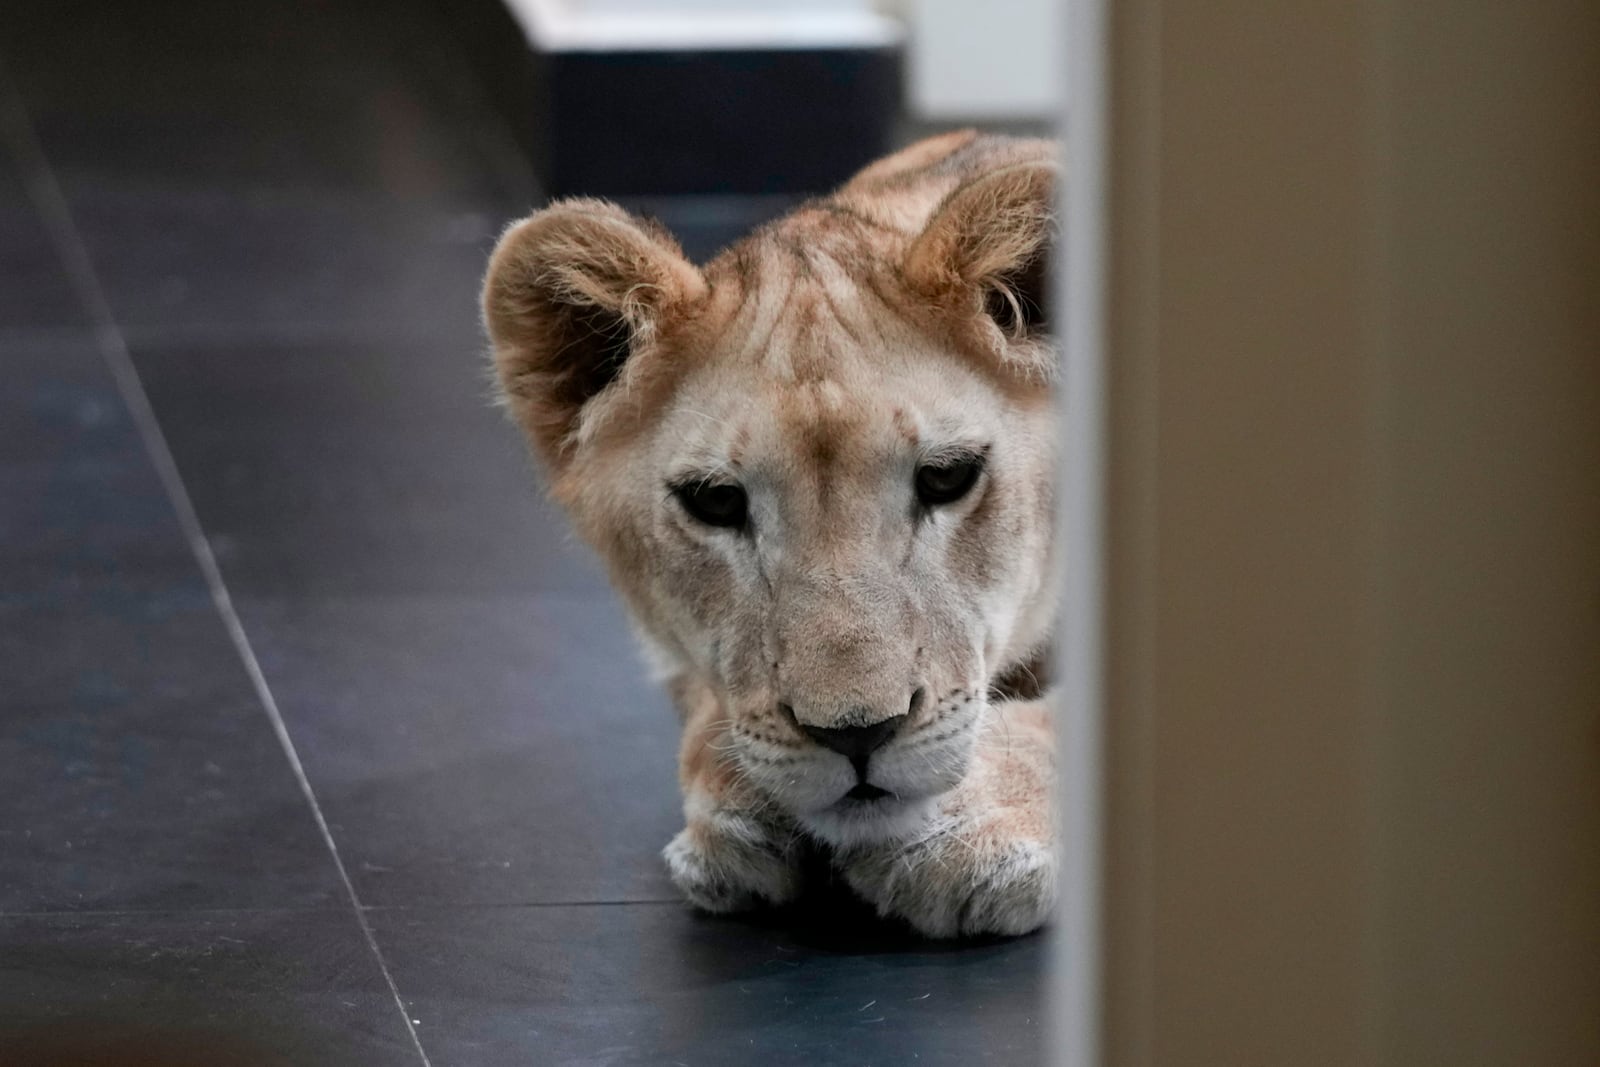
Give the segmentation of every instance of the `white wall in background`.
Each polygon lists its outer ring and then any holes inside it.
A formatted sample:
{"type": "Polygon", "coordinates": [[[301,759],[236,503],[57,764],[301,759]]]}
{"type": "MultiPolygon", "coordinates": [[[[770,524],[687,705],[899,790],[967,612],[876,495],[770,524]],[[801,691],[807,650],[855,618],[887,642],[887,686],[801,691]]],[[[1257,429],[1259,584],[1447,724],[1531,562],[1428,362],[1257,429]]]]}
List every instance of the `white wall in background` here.
{"type": "Polygon", "coordinates": [[[1052,118],[1057,115],[1065,79],[1062,47],[1064,14],[1061,0],[886,0],[885,9],[905,9],[909,25],[908,68],[908,104],[914,114],[927,119],[1052,118]]]}
{"type": "Polygon", "coordinates": [[[738,13],[769,12],[804,12],[871,11],[876,6],[869,0],[560,0],[560,5],[572,11],[587,14],[610,14],[695,15],[709,12],[738,13]]]}
{"type": "Polygon", "coordinates": [[[902,37],[901,23],[877,12],[871,0],[505,0],[509,8],[537,48],[544,51],[592,51],[882,47],[898,43],[902,37]]]}

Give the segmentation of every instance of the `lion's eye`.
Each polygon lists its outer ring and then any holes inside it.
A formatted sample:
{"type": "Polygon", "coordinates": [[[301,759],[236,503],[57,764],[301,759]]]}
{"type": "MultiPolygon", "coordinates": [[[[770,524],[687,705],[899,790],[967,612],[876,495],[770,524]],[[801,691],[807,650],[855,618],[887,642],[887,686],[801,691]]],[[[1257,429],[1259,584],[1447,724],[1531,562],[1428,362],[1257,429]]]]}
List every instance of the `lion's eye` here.
{"type": "Polygon", "coordinates": [[[966,495],[976,483],[983,468],[983,458],[978,455],[963,455],[928,463],[918,468],[915,477],[915,488],[919,500],[924,506],[932,507],[951,503],[966,495]]]}
{"type": "Polygon", "coordinates": [[[673,491],[684,509],[695,519],[710,526],[735,528],[744,526],[747,520],[748,501],[744,490],[737,485],[725,483],[693,482],[675,486],[673,491]]]}

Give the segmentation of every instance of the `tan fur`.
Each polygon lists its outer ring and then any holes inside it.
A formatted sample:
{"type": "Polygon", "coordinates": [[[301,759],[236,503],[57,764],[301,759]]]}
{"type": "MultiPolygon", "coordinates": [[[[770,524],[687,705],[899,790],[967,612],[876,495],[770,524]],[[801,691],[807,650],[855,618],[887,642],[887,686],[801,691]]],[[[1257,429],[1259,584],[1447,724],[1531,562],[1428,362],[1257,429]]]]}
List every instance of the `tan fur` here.
{"type": "Polygon", "coordinates": [[[552,491],[605,561],[685,719],[680,764],[687,826],[665,852],[674,879],[694,904],[718,912],[792,897],[802,834],[831,845],[841,873],[865,898],[931,935],[1023,932],[1045,921],[1056,892],[1050,811],[1051,740],[1042,703],[1004,697],[1038,690],[1032,673],[1054,618],[1052,348],[1031,303],[1051,234],[1055,147],[1047,142],[984,137],[966,131],[928,140],[868,167],[831,197],[804,205],[696,269],[666,233],[598,200],[562,201],[509,229],[490,263],[483,304],[504,400],[549,468],[552,491]],[[859,772],[803,732],[893,721],[903,725],[868,764],[871,783],[893,794],[874,802],[845,800],[859,772]],[[967,497],[936,509],[918,509],[912,486],[918,464],[956,448],[985,452],[985,473],[967,497]],[[703,479],[743,486],[751,516],[745,530],[710,527],[688,516],[671,487],[703,479]]]}

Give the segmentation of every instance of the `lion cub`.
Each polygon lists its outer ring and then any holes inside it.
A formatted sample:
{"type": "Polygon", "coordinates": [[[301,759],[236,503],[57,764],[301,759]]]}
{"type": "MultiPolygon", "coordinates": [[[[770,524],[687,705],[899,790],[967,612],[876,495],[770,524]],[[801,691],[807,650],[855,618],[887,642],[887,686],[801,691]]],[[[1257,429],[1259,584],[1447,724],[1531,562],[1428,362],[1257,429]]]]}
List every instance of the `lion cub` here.
{"type": "Polygon", "coordinates": [[[1051,234],[1055,145],[962,132],[926,140],[868,167],[830,197],[806,204],[696,268],[663,229],[598,199],[562,200],[506,232],[490,262],[482,301],[502,396],[548,470],[553,493],[607,565],[685,719],[680,764],[686,826],[664,851],[673,879],[692,903],[716,913],[794,897],[803,836],[825,843],[841,876],[879,910],[934,936],[1025,933],[1046,921],[1054,901],[1051,732],[1034,680],[1054,612],[1052,347],[1039,309],[1051,234]]]}

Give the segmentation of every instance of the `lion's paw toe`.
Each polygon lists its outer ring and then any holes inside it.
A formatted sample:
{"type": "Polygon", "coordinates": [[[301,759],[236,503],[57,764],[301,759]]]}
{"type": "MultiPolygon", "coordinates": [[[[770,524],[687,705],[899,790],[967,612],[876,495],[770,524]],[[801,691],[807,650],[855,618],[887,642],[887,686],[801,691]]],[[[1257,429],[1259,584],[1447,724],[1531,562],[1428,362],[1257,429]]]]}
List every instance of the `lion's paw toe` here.
{"type": "Polygon", "coordinates": [[[1013,936],[1030,932],[1044,925],[1054,909],[1057,891],[1056,861],[1051,848],[1039,843],[1026,842],[1016,844],[993,864],[966,896],[954,924],[959,934],[964,936],[995,935],[1013,936]]]}
{"type": "Polygon", "coordinates": [[[662,852],[672,882],[693,906],[705,911],[720,914],[750,910],[791,900],[798,892],[797,876],[790,861],[784,855],[749,842],[706,833],[702,828],[689,827],[682,830],[662,852]]]}

